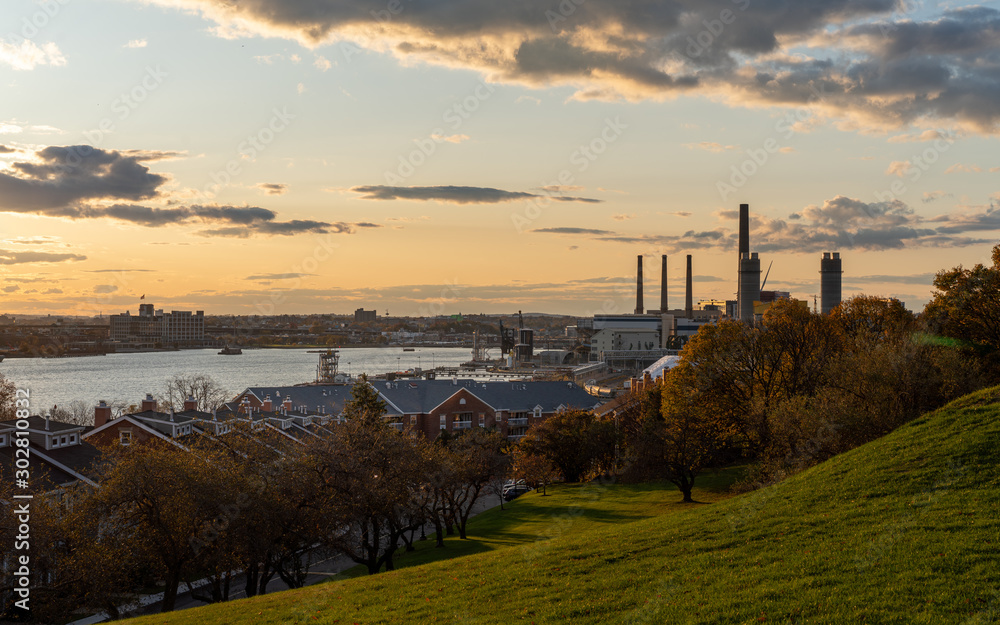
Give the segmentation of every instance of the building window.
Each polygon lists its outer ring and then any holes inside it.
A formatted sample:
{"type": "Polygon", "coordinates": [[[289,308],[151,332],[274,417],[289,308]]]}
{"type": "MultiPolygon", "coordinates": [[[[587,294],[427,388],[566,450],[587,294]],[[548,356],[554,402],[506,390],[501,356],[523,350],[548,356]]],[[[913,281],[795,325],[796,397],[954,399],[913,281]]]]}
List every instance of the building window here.
{"type": "Polygon", "coordinates": [[[534,417],[537,418],[541,418],[542,414],[542,410],[540,406],[536,406],[534,410],[534,417]]]}
{"type": "Polygon", "coordinates": [[[466,400],[465,398],[461,398],[459,402],[460,405],[464,405],[466,404],[466,400]]]}
{"type": "Polygon", "coordinates": [[[70,444],[76,444],[77,442],[77,436],[78,435],[74,434],[70,436],[69,440],[70,444]]]}
{"type": "Polygon", "coordinates": [[[127,446],[131,444],[132,440],[132,431],[120,431],[120,444],[123,446],[127,446]]]}
{"type": "Polygon", "coordinates": [[[63,435],[60,439],[60,446],[64,446],[68,444],[68,437],[63,435]]]}
{"type": "Polygon", "coordinates": [[[485,414],[480,412],[479,417],[479,426],[481,427],[485,427],[485,414]]]}
{"type": "Polygon", "coordinates": [[[447,421],[446,415],[440,415],[440,429],[446,429],[447,421]]]}
{"type": "Polygon", "coordinates": [[[416,425],[417,423],[417,415],[411,415],[410,419],[412,425],[416,425]]]}

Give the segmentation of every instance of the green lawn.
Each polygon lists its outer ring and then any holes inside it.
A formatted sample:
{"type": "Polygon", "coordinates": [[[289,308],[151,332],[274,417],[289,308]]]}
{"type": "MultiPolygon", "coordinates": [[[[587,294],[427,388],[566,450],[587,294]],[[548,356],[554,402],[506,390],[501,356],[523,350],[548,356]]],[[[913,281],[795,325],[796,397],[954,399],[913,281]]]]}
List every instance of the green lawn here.
{"type": "MultiPolygon", "coordinates": [[[[588,531],[606,524],[630,522],[688,509],[730,497],[729,488],[740,476],[743,467],[729,467],[719,471],[706,473],[697,479],[693,494],[696,503],[682,503],[680,491],[670,483],[630,485],[594,483],[580,484],[556,484],[548,487],[544,496],[534,491],[521,496],[513,502],[486,511],[469,520],[467,540],[460,540],[457,534],[445,538],[446,548],[436,548],[433,534],[425,541],[415,542],[415,552],[405,553],[401,549],[393,560],[397,569],[478,553],[536,542],[588,531]]],[[[367,575],[367,567],[356,566],[329,580],[334,581],[367,575]]]]}
{"type": "Polygon", "coordinates": [[[575,623],[959,623],[965,625],[1000,621],[1000,393],[999,387],[968,396],[885,437],[768,488],[706,505],[679,505],[676,490],[660,491],[654,487],[609,487],[593,499],[595,510],[578,514],[587,495],[582,487],[565,487],[549,498],[529,495],[509,512],[525,515],[509,526],[486,514],[481,522],[498,530],[480,553],[391,572],[167,615],[147,617],[136,623],[425,623],[542,623],[571,620],[575,623]]]}

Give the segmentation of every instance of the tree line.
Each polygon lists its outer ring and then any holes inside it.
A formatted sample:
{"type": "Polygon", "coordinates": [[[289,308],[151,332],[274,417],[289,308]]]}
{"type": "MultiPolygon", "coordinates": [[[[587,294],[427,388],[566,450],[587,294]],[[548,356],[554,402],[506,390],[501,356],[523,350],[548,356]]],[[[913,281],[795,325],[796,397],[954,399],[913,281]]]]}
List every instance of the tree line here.
{"type": "MultiPolygon", "coordinates": [[[[505,437],[495,430],[475,429],[433,441],[398,431],[384,421],[385,405],[369,383],[356,384],[344,413],[347,422],[331,427],[325,434],[293,443],[280,434],[244,426],[220,437],[196,436],[183,440],[187,452],[167,442],[106,448],[94,476],[98,489],[80,483],[54,496],[36,497],[31,510],[32,617],[43,622],[61,621],[83,606],[115,617],[142,591],[163,590],[162,611],[171,611],[184,584],[207,578],[211,582],[193,594],[208,603],[227,600],[240,590],[246,597],[264,593],[271,580],[279,579],[292,588],[303,586],[311,563],[340,554],[374,572],[394,569],[394,556],[401,550],[410,551],[425,530],[443,548],[445,536],[457,534],[463,539],[475,505],[510,472],[505,437]]],[[[18,525],[11,506],[0,506],[0,544],[11,545],[18,525]]],[[[8,609],[14,570],[0,569],[0,589],[8,609]]],[[[0,500],[10,501],[10,479],[0,479],[0,500]]]]}

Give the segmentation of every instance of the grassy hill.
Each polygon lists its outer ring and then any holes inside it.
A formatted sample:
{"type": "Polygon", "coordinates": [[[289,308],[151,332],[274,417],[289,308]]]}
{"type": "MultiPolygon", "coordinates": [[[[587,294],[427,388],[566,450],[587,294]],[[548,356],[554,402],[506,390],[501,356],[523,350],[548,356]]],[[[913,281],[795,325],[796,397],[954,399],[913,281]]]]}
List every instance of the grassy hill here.
{"type": "MultiPolygon", "coordinates": [[[[232,603],[139,619],[134,623],[344,623],[415,622],[482,623],[505,622],[543,623],[566,620],[583,623],[977,623],[1000,622],[1000,387],[970,395],[905,426],[885,438],[845,454],[768,489],[637,520],[627,514],[597,522],[575,521],[581,506],[572,504],[553,516],[561,498],[572,495],[572,488],[524,503],[544,501],[546,530],[534,534],[545,538],[461,558],[232,603]]],[[[612,486],[593,496],[609,503],[636,490],[612,486]]],[[[663,490],[662,501],[667,508],[679,498],[675,490],[663,490]]]]}

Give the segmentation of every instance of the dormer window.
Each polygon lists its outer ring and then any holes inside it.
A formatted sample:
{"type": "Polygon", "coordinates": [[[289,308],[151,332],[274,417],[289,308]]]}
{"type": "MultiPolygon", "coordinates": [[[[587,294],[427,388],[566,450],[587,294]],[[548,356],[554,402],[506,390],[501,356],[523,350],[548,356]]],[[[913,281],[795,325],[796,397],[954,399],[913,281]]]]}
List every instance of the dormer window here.
{"type": "Polygon", "coordinates": [[[541,418],[542,414],[542,410],[541,406],[535,406],[533,414],[535,418],[541,418]]]}
{"type": "Polygon", "coordinates": [[[0,434],[0,447],[4,447],[8,446],[7,434],[0,434]]]}
{"type": "Polygon", "coordinates": [[[73,445],[77,444],[78,440],[76,433],[69,436],[69,444],[73,445]]]}
{"type": "Polygon", "coordinates": [[[464,405],[466,404],[466,400],[465,398],[461,398],[459,402],[460,405],[464,405]]]}

